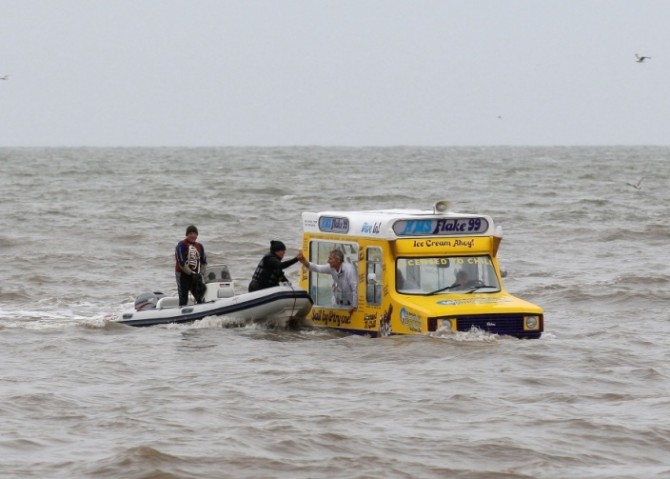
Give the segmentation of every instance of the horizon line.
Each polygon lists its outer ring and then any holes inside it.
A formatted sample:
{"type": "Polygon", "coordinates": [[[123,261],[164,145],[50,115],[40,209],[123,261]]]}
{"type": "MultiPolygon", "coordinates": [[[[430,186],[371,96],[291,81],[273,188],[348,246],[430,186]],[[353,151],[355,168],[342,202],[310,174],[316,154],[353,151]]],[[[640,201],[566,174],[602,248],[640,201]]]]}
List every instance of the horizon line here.
{"type": "Polygon", "coordinates": [[[608,147],[624,148],[645,147],[670,147],[670,144],[639,143],[631,144],[602,144],[598,143],[588,144],[578,143],[574,144],[448,144],[409,144],[377,145],[373,144],[365,145],[306,144],[298,144],[256,145],[250,144],[228,145],[114,145],[88,145],[84,144],[76,145],[71,144],[67,145],[0,145],[0,148],[89,148],[120,148],[149,148],[153,149],[168,148],[193,149],[206,148],[345,148],[349,149],[364,148],[502,148],[555,148],[578,147],[603,148],[608,147]]]}

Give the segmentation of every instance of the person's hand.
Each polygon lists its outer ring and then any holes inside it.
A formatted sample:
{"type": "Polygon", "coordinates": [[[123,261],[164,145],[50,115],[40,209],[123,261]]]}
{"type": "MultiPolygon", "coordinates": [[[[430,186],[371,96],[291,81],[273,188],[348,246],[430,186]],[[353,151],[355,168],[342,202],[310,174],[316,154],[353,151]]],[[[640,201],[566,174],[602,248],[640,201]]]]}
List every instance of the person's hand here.
{"type": "Polygon", "coordinates": [[[354,307],[352,306],[349,310],[349,314],[351,317],[356,310],[356,307],[354,307]]]}
{"type": "Polygon", "coordinates": [[[305,259],[303,254],[302,251],[303,250],[299,250],[297,254],[296,253],[296,257],[299,261],[303,261],[305,259]]]}

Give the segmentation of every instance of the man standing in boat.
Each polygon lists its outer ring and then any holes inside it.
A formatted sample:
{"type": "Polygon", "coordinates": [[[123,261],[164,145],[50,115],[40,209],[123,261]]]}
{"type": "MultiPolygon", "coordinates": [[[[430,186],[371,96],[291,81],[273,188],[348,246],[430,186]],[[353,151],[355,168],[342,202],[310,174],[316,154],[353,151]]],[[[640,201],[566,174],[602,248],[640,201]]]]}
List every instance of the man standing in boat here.
{"type": "Polygon", "coordinates": [[[195,225],[189,225],[186,230],[186,238],[177,243],[175,250],[175,257],[176,261],[175,272],[179,298],[179,305],[183,306],[188,304],[188,297],[190,291],[198,304],[203,302],[204,291],[202,278],[206,271],[207,260],[204,247],[201,243],[197,242],[198,231],[195,225]]]}
{"type": "Polygon", "coordinates": [[[354,265],[344,261],[344,255],[342,251],[338,249],[333,249],[329,254],[327,264],[323,265],[317,265],[307,261],[301,251],[297,255],[298,260],[310,271],[321,273],[330,274],[333,279],[333,302],[336,306],[343,307],[348,307],[350,316],[357,309],[358,291],[358,277],[356,269],[354,265]]]}
{"type": "Polygon", "coordinates": [[[300,260],[296,257],[286,261],[282,261],[285,254],[286,248],[283,242],[271,240],[270,245],[270,252],[263,256],[254,273],[248,288],[249,292],[272,287],[277,286],[282,282],[288,282],[283,272],[283,270],[295,264],[300,260]]]}

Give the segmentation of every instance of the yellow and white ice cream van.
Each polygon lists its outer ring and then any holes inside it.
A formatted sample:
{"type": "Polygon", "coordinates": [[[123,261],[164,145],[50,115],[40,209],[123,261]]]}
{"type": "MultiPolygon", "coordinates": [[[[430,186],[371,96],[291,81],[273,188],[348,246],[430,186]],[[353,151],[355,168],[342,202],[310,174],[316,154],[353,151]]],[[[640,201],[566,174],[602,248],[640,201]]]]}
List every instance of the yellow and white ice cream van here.
{"type": "Polygon", "coordinates": [[[310,293],[314,304],[309,317],[316,327],[332,328],[352,333],[379,336],[394,334],[423,334],[438,331],[468,331],[474,329],[521,338],[539,338],[543,331],[543,309],[509,294],[503,285],[497,254],[502,235],[489,216],[477,214],[462,214],[451,212],[449,201],[437,201],[431,210],[396,209],[392,210],[303,212],[303,254],[312,264],[325,265],[331,251],[337,249],[343,252],[345,260],[355,266],[358,279],[356,309],[351,313],[351,307],[336,300],[334,275],[301,269],[300,285],[310,293]]]}

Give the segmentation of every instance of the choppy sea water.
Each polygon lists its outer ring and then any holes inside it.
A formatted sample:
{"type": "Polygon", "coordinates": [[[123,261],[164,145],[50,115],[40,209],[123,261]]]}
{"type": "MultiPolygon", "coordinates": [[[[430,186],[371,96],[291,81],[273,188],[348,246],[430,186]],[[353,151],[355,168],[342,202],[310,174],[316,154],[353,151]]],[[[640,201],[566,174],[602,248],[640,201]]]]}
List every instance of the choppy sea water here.
{"type": "MultiPolygon", "coordinates": [[[[670,191],[670,148],[501,148],[302,148],[0,149],[0,378],[0,477],[7,478],[507,478],[670,478],[670,191]],[[541,340],[527,341],[476,333],[370,339],[317,330],[289,331],[227,327],[226,318],[212,318],[187,326],[134,328],[108,323],[105,314],[127,306],[140,291],[175,291],[172,252],[188,224],[195,223],[212,262],[226,262],[242,291],[271,239],[282,239],[292,255],[301,240],[300,212],[330,209],[423,208],[446,196],[458,211],[490,214],[505,232],[500,252],[508,290],[545,308],[545,334],[541,340]]],[[[299,269],[292,267],[286,275],[296,282],[299,269]]]]}

